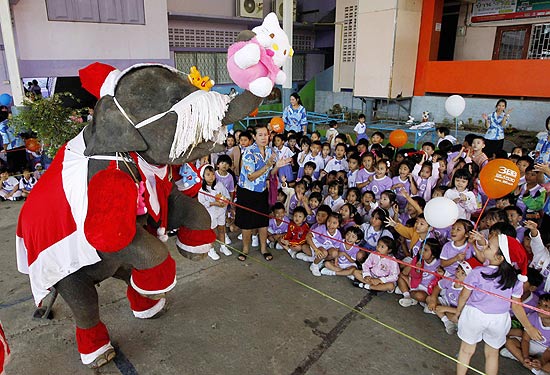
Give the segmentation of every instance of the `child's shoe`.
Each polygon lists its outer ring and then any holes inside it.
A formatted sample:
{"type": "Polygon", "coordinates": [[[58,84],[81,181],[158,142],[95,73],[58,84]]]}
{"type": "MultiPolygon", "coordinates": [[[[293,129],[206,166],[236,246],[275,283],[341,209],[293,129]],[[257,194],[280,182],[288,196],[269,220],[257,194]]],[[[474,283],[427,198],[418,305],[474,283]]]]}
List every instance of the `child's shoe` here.
{"type": "Polygon", "coordinates": [[[219,248],[220,252],[222,252],[225,256],[229,256],[232,255],[232,251],[227,248],[226,245],[222,244],[221,246],[220,244],[220,250],[219,248]]]}
{"type": "Polygon", "coordinates": [[[413,306],[418,304],[418,301],[410,297],[404,297],[399,300],[399,304],[403,307],[408,307],[413,306]]]}
{"type": "Polygon", "coordinates": [[[275,249],[280,250],[284,250],[284,248],[281,244],[277,242],[275,246],[275,249]]]}
{"type": "Polygon", "coordinates": [[[226,232],[224,241],[226,245],[228,245],[232,243],[231,239],[230,238],[226,232]]]}
{"type": "Polygon", "coordinates": [[[398,295],[403,295],[403,293],[399,288],[397,285],[394,290],[394,293],[398,295]]]}
{"type": "Polygon", "coordinates": [[[296,259],[297,252],[290,249],[287,250],[287,251],[292,259],[296,259]]]}
{"type": "Polygon", "coordinates": [[[216,260],[215,261],[220,259],[220,257],[216,252],[214,248],[213,247],[208,251],[208,255],[212,260],[216,260]]]}
{"type": "Polygon", "coordinates": [[[444,322],[445,329],[447,334],[452,335],[456,333],[457,329],[457,325],[453,322],[449,320],[448,320],[444,322]]]}
{"type": "Polygon", "coordinates": [[[296,259],[298,259],[307,262],[312,262],[316,259],[315,258],[314,256],[309,256],[306,254],[302,252],[296,254],[296,259]]]}
{"type": "Polygon", "coordinates": [[[241,240],[242,242],[243,235],[242,237],[242,232],[238,235],[237,239],[238,237],[238,240],[241,240]]]}
{"type": "Polygon", "coordinates": [[[259,242],[258,235],[252,235],[252,241],[251,246],[253,247],[257,247],[259,246],[259,242]]]}
{"type": "Polygon", "coordinates": [[[320,274],[321,272],[321,275],[331,276],[335,276],[336,274],[336,272],[325,267],[326,268],[321,269],[320,274]]]}
{"type": "Polygon", "coordinates": [[[502,348],[500,351],[500,355],[506,358],[512,359],[517,361],[517,358],[506,348],[502,348]]]}
{"type": "Polygon", "coordinates": [[[310,268],[310,270],[314,276],[321,276],[321,271],[320,273],[319,265],[314,263],[311,263],[310,268]]]}

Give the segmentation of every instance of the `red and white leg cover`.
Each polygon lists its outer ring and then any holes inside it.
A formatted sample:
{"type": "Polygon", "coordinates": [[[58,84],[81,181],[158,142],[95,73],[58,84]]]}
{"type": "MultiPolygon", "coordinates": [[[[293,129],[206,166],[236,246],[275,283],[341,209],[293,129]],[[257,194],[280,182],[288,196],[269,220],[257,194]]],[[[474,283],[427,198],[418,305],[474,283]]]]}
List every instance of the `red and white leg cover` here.
{"type": "Polygon", "coordinates": [[[192,253],[208,253],[211,247],[210,245],[216,240],[216,236],[215,232],[211,229],[203,230],[192,230],[186,227],[181,226],[178,231],[176,243],[178,247],[185,251],[192,253]]]}
{"type": "Polygon", "coordinates": [[[168,254],[167,258],[160,264],[150,269],[141,270],[133,269],[130,281],[132,287],[140,294],[149,295],[167,292],[174,288],[176,284],[176,264],[172,257],[168,254]]]}
{"type": "Polygon", "coordinates": [[[143,319],[147,319],[152,317],[162,310],[166,303],[166,299],[162,298],[158,300],[154,300],[141,295],[130,286],[128,286],[127,291],[127,297],[134,315],[137,318],[143,319]]]}
{"type": "Polygon", "coordinates": [[[106,326],[100,321],[97,325],[91,328],[85,329],[79,328],[77,325],[76,332],[76,337],[78,349],[81,356],[81,360],[83,364],[87,365],[93,362],[100,355],[113,348],[111,344],[106,326]]]}
{"type": "Polygon", "coordinates": [[[10,349],[7,342],[4,331],[3,330],[2,324],[0,322],[0,375],[4,375],[4,366],[9,362],[10,356],[10,349]]]}

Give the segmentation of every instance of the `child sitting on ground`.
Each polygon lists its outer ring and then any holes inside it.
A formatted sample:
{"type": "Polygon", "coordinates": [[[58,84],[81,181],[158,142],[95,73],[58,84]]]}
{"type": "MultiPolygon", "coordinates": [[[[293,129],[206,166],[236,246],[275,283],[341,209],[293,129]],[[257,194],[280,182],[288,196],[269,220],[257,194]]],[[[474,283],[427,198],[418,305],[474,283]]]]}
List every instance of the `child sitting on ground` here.
{"type": "Polygon", "coordinates": [[[34,186],[37,182],[36,177],[32,176],[31,172],[29,168],[25,168],[23,171],[23,177],[20,179],[19,184],[19,189],[22,193],[22,197],[25,198],[29,195],[34,186]]]}
{"type": "Polygon", "coordinates": [[[362,265],[362,270],[355,270],[354,275],[356,281],[354,285],[368,290],[394,292],[400,271],[399,266],[392,254],[396,249],[396,242],[390,237],[386,236],[382,236],[378,241],[376,248],[376,253],[370,254],[368,258],[362,265]]]}
{"type": "Polygon", "coordinates": [[[418,253],[418,256],[414,256],[410,263],[418,268],[408,266],[404,268],[398,279],[398,287],[397,294],[402,293],[404,297],[399,300],[399,304],[403,307],[409,307],[415,305],[419,302],[424,303],[428,295],[428,286],[436,276],[434,275],[440,266],[440,262],[439,258],[441,251],[441,246],[437,240],[433,238],[427,238],[424,244],[423,250],[418,253]]]}
{"type": "Polygon", "coordinates": [[[304,207],[299,206],[294,209],[292,220],[288,226],[288,229],[285,235],[280,241],[281,246],[286,250],[293,259],[296,258],[296,254],[302,250],[302,245],[306,244],[306,238],[309,231],[309,225],[305,222],[307,213],[304,207]]]}
{"type": "Polygon", "coordinates": [[[10,200],[14,201],[22,199],[22,193],[19,187],[19,181],[14,177],[9,175],[7,168],[2,168],[0,171],[0,200],[4,201],[6,200],[10,200]]]}
{"type": "Polygon", "coordinates": [[[324,263],[325,267],[321,271],[321,275],[332,276],[336,275],[341,276],[351,276],[356,269],[356,256],[359,250],[357,245],[363,236],[362,230],[357,227],[351,227],[346,230],[344,237],[344,242],[340,244],[338,257],[331,261],[327,261],[324,263]]]}
{"type": "MultiPolygon", "coordinates": [[[[451,280],[448,278],[442,278],[434,288],[431,295],[426,298],[427,310],[436,314],[444,324],[446,332],[450,335],[456,333],[457,328],[457,324],[450,320],[449,318],[456,313],[456,307],[458,304],[459,295],[463,288],[462,284],[451,280]]],[[[463,282],[472,269],[472,266],[466,261],[459,262],[454,276],[456,280],[463,282]]]]}
{"type": "Polygon", "coordinates": [[[343,186],[337,181],[332,181],[328,186],[328,194],[324,200],[322,204],[328,205],[336,214],[345,203],[344,199],[342,198],[343,190],[343,186]]]}
{"type": "Polygon", "coordinates": [[[285,221],[286,215],[284,204],[280,202],[276,202],[273,206],[271,211],[273,216],[269,220],[268,231],[268,235],[267,242],[268,246],[278,248],[276,249],[282,250],[283,248],[279,242],[284,237],[288,230],[288,223],[285,221]]]}
{"type": "Polygon", "coordinates": [[[516,360],[520,362],[534,374],[548,374],[550,370],[550,294],[543,294],[539,299],[537,307],[547,313],[535,312],[528,315],[528,319],[532,326],[542,334],[544,340],[536,341],[530,337],[528,332],[524,331],[521,338],[513,337],[507,338],[505,346],[500,352],[502,356],[516,360]]]}

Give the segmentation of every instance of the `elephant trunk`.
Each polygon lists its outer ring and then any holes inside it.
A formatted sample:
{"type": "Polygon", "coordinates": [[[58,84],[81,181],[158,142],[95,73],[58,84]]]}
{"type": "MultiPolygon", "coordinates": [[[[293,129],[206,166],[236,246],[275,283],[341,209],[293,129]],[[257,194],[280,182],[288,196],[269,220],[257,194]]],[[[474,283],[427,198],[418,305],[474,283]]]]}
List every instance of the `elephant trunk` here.
{"type": "Polygon", "coordinates": [[[222,124],[225,125],[233,123],[242,119],[247,116],[255,109],[260,105],[263,99],[251,93],[250,91],[246,90],[241,94],[236,97],[230,102],[229,107],[222,120],[222,124]]]}

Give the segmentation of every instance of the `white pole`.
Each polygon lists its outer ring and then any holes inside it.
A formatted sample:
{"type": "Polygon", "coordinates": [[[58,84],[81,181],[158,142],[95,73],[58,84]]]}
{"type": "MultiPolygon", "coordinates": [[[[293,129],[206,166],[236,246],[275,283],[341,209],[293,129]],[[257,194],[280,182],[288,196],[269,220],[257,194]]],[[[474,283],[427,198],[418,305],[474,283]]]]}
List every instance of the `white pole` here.
{"type": "Polygon", "coordinates": [[[10,8],[9,4],[9,0],[0,0],[0,26],[4,43],[5,54],[6,58],[8,75],[12,94],[15,106],[21,106],[24,98],[17,58],[16,49],[12,25],[10,8]]]}
{"type": "MultiPolygon", "coordinates": [[[[292,47],[293,33],[293,0],[283,0],[283,31],[287,34],[289,41],[292,47]]],[[[283,84],[283,88],[287,88],[288,89],[292,88],[292,59],[288,58],[283,66],[283,70],[286,74],[286,80],[283,84]]]]}

